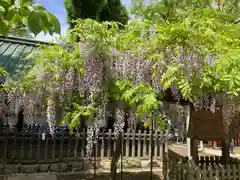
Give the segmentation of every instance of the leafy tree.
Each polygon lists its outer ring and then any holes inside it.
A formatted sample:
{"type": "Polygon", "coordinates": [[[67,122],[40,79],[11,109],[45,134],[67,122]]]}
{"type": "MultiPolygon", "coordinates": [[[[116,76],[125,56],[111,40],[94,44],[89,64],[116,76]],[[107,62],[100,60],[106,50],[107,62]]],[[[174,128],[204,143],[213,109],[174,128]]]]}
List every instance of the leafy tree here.
{"type": "MultiPolygon", "coordinates": [[[[120,30],[117,22],[100,22],[90,19],[78,19],[74,28],[71,32],[72,39],[62,46],[58,45],[49,47],[43,47],[40,52],[31,56],[36,62],[31,71],[27,72],[25,77],[17,81],[12,79],[5,85],[5,89],[15,98],[19,98],[25,94],[29,95],[25,100],[25,109],[30,112],[36,104],[42,104],[42,111],[46,114],[52,135],[56,124],[56,112],[59,105],[67,114],[65,120],[71,128],[80,125],[83,119],[89,119],[87,152],[91,152],[92,145],[100,127],[99,121],[106,118],[105,113],[110,110],[114,117],[114,132],[116,136],[117,147],[112,160],[111,167],[112,179],[116,179],[116,165],[120,155],[121,135],[126,121],[133,131],[137,122],[144,122],[147,126],[154,121],[163,122],[167,118],[167,112],[163,102],[165,93],[170,88],[175,97],[187,99],[194,104],[195,108],[209,108],[214,113],[218,103],[223,107],[223,115],[226,120],[232,119],[235,114],[235,106],[239,101],[239,65],[239,36],[237,32],[240,24],[235,23],[235,15],[219,11],[214,8],[193,8],[189,4],[188,11],[184,16],[176,15],[179,11],[175,11],[170,18],[163,20],[147,18],[142,18],[142,21],[134,20],[120,30]],[[76,37],[80,38],[78,42],[74,41],[76,37]],[[208,60],[211,55],[211,64],[208,60]]],[[[155,8],[159,4],[149,5],[155,8]]]]}
{"type": "Polygon", "coordinates": [[[125,7],[121,4],[121,0],[90,0],[92,1],[86,0],[66,0],[64,1],[68,16],[68,21],[70,25],[71,29],[72,28],[74,27],[74,23],[73,21],[79,18],[85,19],[86,18],[90,18],[101,22],[102,21],[115,21],[119,22],[123,24],[126,24],[128,20],[128,13],[125,7]]]}
{"type": "MultiPolygon", "coordinates": [[[[239,27],[239,5],[240,1],[205,1],[201,0],[191,1],[177,1],[173,0],[159,1],[155,1],[146,6],[142,1],[133,1],[133,5],[132,12],[141,20],[147,19],[156,24],[166,24],[171,25],[176,37],[170,40],[169,45],[177,41],[174,46],[167,47],[168,51],[176,52],[178,61],[176,63],[176,57],[172,59],[172,63],[168,64],[166,68],[169,69],[162,75],[161,85],[166,89],[171,88],[177,94],[180,89],[182,96],[194,103],[197,108],[210,108],[213,113],[215,110],[215,106],[222,107],[223,119],[227,133],[231,121],[237,119],[239,113],[236,107],[239,101],[238,81],[233,74],[239,71],[235,64],[238,58],[238,45],[239,37],[236,32],[239,27]],[[182,23],[185,24],[181,31],[179,28],[179,33],[175,31],[177,26],[182,23]],[[191,32],[195,31],[196,36],[189,41],[191,32]],[[193,30],[195,22],[197,28],[202,27],[202,30],[197,29],[193,30]],[[194,38],[198,43],[193,43],[194,38]],[[192,24],[186,26],[186,22],[192,24]],[[194,56],[192,53],[194,50],[194,56]]],[[[228,159],[229,155],[223,145],[224,161],[228,159]]],[[[154,74],[162,73],[161,66],[154,74]]],[[[160,57],[170,57],[165,53],[160,57]]],[[[228,142],[223,142],[223,144],[228,144],[228,142]]]]}
{"type": "Polygon", "coordinates": [[[215,0],[195,0],[191,1],[179,0],[171,0],[157,1],[153,1],[148,4],[144,3],[144,0],[132,0],[132,5],[131,12],[137,17],[156,21],[157,22],[161,22],[177,21],[181,20],[185,17],[186,17],[194,10],[207,8],[216,10],[217,12],[221,12],[227,14],[228,14],[234,18],[236,24],[238,22],[239,16],[239,10],[240,1],[238,0],[221,1],[215,0]]]}
{"type": "Polygon", "coordinates": [[[0,30],[0,34],[2,35],[6,35],[9,33],[13,32],[17,32],[21,34],[22,32],[26,32],[26,29],[28,29],[35,34],[35,35],[39,33],[43,30],[46,34],[48,32],[51,34],[56,33],[60,34],[61,29],[60,24],[58,20],[54,15],[47,11],[45,9],[42,5],[36,3],[32,3],[32,1],[28,0],[17,0],[13,1],[5,0],[0,0],[0,24],[1,22],[0,30]]]}

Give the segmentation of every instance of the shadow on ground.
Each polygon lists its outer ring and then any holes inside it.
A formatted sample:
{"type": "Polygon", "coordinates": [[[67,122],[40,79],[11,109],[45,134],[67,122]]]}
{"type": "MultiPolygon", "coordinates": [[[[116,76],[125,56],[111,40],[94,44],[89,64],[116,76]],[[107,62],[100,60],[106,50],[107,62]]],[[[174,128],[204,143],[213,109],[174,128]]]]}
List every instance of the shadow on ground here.
{"type": "MultiPolygon", "coordinates": [[[[106,173],[104,174],[102,173],[95,176],[97,177],[95,177],[92,175],[74,174],[65,174],[67,175],[62,174],[58,174],[57,176],[57,180],[108,180],[110,179],[109,174],[110,173],[106,173]]],[[[123,172],[122,175],[122,179],[120,173],[118,173],[117,180],[147,180],[151,179],[151,177],[150,179],[151,173],[149,172],[143,172],[135,173],[123,172]]],[[[152,179],[153,180],[161,180],[159,175],[152,173],[152,179]]]]}

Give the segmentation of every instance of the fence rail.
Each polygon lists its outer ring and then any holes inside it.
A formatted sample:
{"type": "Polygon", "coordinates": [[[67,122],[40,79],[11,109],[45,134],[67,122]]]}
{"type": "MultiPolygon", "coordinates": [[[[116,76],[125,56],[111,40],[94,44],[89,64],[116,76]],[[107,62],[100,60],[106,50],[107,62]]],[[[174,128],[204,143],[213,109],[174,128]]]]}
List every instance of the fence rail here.
{"type": "Polygon", "coordinates": [[[240,161],[239,159],[231,158],[230,160],[230,164],[224,165],[222,165],[220,161],[220,157],[216,156],[209,156],[211,157],[205,156],[199,156],[197,165],[194,161],[189,160],[185,157],[178,159],[173,159],[166,154],[164,154],[164,160],[165,158],[164,165],[164,179],[167,180],[186,180],[184,179],[193,180],[231,180],[229,179],[235,180],[239,180],[240,178],[240,161]]]}
{"type": "MultiPolygon", "coordinates": [[[[64,161],[64,159],[81,159],[86,157],[87,133],[83,132],[79,133],[77,137],[75,133],[74,134],[64,133],[59,133],[54,137],[46,135],[44,141],[42,137],[42,133],[30,132],[11,132],[5,131],[0,133],[0,161],[4,162],[13,163],[34,163],[64,161]]],[[[122,143],[123,147],[123,151],[122,153],[123,157],[149,158],[152,154],[155,159],[162,160],[163,150],[162,143],[163,145],[164,135],[160,132],[152,132],[152,133],[145,131],[140,131],[133,133],[122,133],[123,141],[122,143]]],[[[100,132],[96,139],[95,150],[95,154],[92,154],[93,157],[104,158],[108,158],[112,157],[114,149],[116,148],[116,140],[114,134],[111,129],[107,132],[100,132]]]]}

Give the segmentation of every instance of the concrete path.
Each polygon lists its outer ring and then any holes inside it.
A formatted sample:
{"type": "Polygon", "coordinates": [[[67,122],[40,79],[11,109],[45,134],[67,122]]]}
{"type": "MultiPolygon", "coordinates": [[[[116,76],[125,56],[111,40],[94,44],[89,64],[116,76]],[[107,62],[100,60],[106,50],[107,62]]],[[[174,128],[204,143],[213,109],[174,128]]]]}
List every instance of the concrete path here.
{"type": "MultiPolygon", "coordinates": [[[[170,147],[169,148],[173,150],[176,150],[181,151],[181,154],[186,155],[187,153],[187,149],[186,144],[172,144],[168,146],[170,147]]],[[[201,152],[212,155],[221,156],[222,154],[221,150],[220,149],[216,149],[205,147],[204,148],[201,152]]],[[[239,158],[240,160],[240,154],[231,154],[230,156],[235,158],[239,158]]]]}

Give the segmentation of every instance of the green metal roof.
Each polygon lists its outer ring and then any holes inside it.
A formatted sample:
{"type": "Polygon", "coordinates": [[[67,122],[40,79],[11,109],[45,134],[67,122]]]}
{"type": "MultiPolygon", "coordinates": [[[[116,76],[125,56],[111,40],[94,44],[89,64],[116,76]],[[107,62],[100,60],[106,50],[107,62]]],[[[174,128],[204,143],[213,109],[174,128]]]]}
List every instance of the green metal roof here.
{"type": "Polygon", "coordinates": [[[39,48],[37,48],[40,44],[51,45],[50,43],[32,40],[22,38],[14,37],[6,37],[0,36],[0,66],[4,67],[8,73],[12,76],[14,76],[25,70],[30,66],[33,65],[33,61],[26,59],[26,56],[33,52],[37,50],[39,48]]]}

